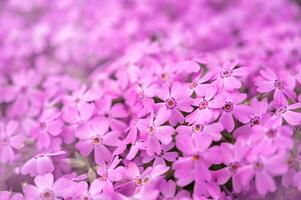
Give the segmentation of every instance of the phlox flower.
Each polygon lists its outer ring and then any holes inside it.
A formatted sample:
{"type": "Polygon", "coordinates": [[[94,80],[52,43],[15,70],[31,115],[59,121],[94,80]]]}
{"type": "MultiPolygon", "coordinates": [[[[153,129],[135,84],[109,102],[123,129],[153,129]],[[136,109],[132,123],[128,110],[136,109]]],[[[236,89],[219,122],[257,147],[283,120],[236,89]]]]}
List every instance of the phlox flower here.
{"type": "Polygon", "coordinates": [[[102,163],[103,160],[109,161],[112,157],[112,153],[108,147],[115,147],[120,146],[121,142],[119,138],[120,134],[118,131],[109,131],[109,126],[108,122],[105,118],[101,117],[97,117],[92,119],[81,127],[79,127],[75,134],[79,141],[76,145],[76,148],[80,151],[82,155],[87,156],[94,150],[94,158],[97,163],[102,163]]]}
{"type": "Polygon", "coordinates": [[[221,94],[213,100],[212,106],[215,108],[219,108],[221,111],[221,115],[219,119],[220,122],[222,123],[226,130],[230,132],[233,131],[235,125],[233,116],[240,121],[240,122],[245,123],[249,121],[249,117],[248,116],[251,111],[250,107],[246,105],[242,104],[242,102],[246,99],[246,95],[242,93],[224,93],[226,94],[221,94]]]}
{"type": "Polygon", "coordinates": [[[142,138],[145,138],[146,144],[146,151],[149,156],[151,156],[155,154],[160,154],[161,152],[161,146],[160,142],[163,144],[169,144],[172,140],[172,136],[174,133],[174,128],[171,126],[167,125],[163,125],[166,121],[168,119],[166,115],[161,113],[166,111],[160,109],[155,117],[153,112],[151,112],[151,115],[147,118],[139,121],[138,128],[143,135],[142,138]]]}
{"type": "Polygon", "coordinates": [[[294,80],[290,78],[287,76],[278,76],[272,69],[268,68],[264,70],[259,71],[262,78],[256,82],[257,88],[258,86],[257,91],[263,93],[274,92],[273,95],[274,99],[280,98],[283,99],[289,98],[294,99],[296,98],[296,94],[294,93],[293,89],[295,86],[294,80]]]}
{"type": "Polygon", "coordinates": [[[216,78],[215,82],[219,87],[224,88],[228,91],[233,91],[234,89],[238,89],[242,86],[241,82],[236,78],[241,77],[246,77],[248,74],[248,68],[246,67],[238,67],[238,63],[229,61],[227,61],[222,65],[223,66],[216,69],[215,68],[216,72],[215,78],[216,78]]]}
{"type": "Polygon", "coordinates": [[[32,176],[40,175],[44,175],[46,174],[54,171],[54,165],[52,159],[52,157],[61,156],[59,155],[63,155],[67,152],[61,151],[56,151],[58,152],[49,153],[45,153],[39,154],[35,156],[29,160],[22,166],[21,170],[22,174],[29,174],[32,176]]]}
{"type": "Polygon", "coordinates": [[[158,115],[164,115],[159,117],[161,118],[165,118],[169,119],[170,125],[174,125],[179,122],[183,122],[184,121],[184,117],[181,111],[185,112],[189,112],[193,111],[191,106],[192,100],[190,97],[190,93],[189,88],[184,85],[182,85],[178,82],[176,82],[172,84],[171,88],[170,88],[165,84],[157,91],[157,95],[160,99],[164,101],[165,102],[159,103],[157,104],[160,105],[160,110],[158,115]]]}
{"type": "Polygon", "coordinates": [[[15,121],[10,121],[6,123],[1,122],[0,127],[0,162],[3,163],[10,163],[14,161],[15,157],[16,150],[21,150],[24,146],[24,140],[25,138],[23,134],[19,134],[18,131],[19,124],[15,121]]]}

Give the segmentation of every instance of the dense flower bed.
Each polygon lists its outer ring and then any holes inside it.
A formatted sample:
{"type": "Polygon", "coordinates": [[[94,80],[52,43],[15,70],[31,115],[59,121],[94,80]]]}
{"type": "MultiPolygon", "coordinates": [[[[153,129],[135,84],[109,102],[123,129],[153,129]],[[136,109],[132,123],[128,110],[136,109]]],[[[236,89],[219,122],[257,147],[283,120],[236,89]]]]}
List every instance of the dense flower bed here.
{"type": "Polygon", "coordinates": [[[203,200],[258,199],[297,198],[301,196],[301,94],[301,12],[296,2],[285,0],[189,0],[183,1],[161,0],[86,0],[5,0],[0,2],[0,178],[0,200],[54,200],[63,199],[82,200],[156,199],[203,200]]]}

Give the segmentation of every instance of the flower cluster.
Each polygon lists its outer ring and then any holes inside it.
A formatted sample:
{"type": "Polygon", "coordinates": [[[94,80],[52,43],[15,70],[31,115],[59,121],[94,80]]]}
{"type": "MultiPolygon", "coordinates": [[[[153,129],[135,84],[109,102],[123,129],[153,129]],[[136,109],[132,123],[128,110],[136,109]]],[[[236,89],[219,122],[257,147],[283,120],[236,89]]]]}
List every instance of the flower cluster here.
{"type": "Polygon", "coordinates": [[[128,199],[163,200],[184,200],[275,199],[284,195],[287,200],[301,194],[301,48],[300,9],[297,3],[287,0],[264,1],[260,0],[191,0],[181,1],[159,0],[102,0],[75,1],[71,0],[52,1],[48,0],[0,1],[0,118],[0,200],[124,200],[128,199]]]}

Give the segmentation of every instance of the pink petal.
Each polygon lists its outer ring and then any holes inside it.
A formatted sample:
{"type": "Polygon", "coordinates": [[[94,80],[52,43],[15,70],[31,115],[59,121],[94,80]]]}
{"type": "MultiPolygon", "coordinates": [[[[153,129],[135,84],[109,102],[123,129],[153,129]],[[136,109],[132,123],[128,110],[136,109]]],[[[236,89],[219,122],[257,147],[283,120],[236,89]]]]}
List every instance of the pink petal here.
{"type": "Polygon", "coordinates": [[[257,188],[258,193],[263,195],[270,191],[270,192],[274,192],[276,189],[276,185],[274,180],[271,176],[264,172],[260,172],[262,173],[257,173],[256,176],[255,180],[256,186],[256,190],[257,188]]]}
{"type": "Polygon", "coordinates": [[[46,173],[48,174],[40,175],[39,175],[34,179],[35,185],[43,191],[43,189],[51,189],[54,181],[54,178],[52,174],[50,173],[46,173]]]}
{"type": "Polygon", "coordinates": [[[229,77],[224,79],[224,83],[225,89],[231,91],[235,89],[237,89],[241,87],[241,82],[234,77],[232,76],[229,77]]]}
{"type": "Polygon", "coordinates": [[[29,160],[22,166],[21,171],[21,172],[23,175],[30,174],[31,176],[35,176],[37,173],[37,159],[35,158],[33,158],[29,160]]]}
{"type": "Polygon", "coordinates": [[[122,104],[116,104],[112,106],[111,111],[111,115],[115,118],[126,118],[128,116],[128,112],[127,112],[122,104]]]}
{"type": "Polygon", "coordinates": [[[237,76],[245,76],[249,74],[249,69],[246,67],[239,67],[241,68],[234,69],[232,73],[232,75],[237,76]]]}
{"type": "Polygon", "coordinates": [[[76,145],[76,149],[78,149],[82,155],[87,157],[92,151],[93,150],[93,146],[90,140],[80,140],[76,145]]]}
{"type": "Polygon", "coordinates": [[[91,127],[92,131],[98,135],[102,135],[106,132],[108,131],[109,127],[109,123],[107,119],[102,117],[96,117],[98,118],[93,118],[90,123],[91,123],[91,127]]]}
{"type": "Polygon", "coordinates": [[[89,103],[81,102],[78,106],[79,111],[81,120],[84,121],[85,121],[89,120],[92,116],[94,112],[95,108],[95,105],[93,103],[89,103]]]}
{"type": "Polygon", "coordinates": [[[119,138],[120,134],[118,131],[112,131],[108,133],[103,137],[103,142],[105,145],[112,146],[118,146],[122,143],[121,142],[119,138]]]}
{"type": "Polygon", "coordinates": [[[38,174],[43,175],[47,173],[55,171],[54,170],[54,166],[52,160],[47,156],[41,156],[43,157],[38,157],[36,162],[37,170],[38,174]]]}
{"type": "Polygon", "coordinates": [[[160,154],[161,150],[161,146],[159,142],[155,137],[151,136],[149,136],[147,142],[146,141],[147,147],[146,151],[149,156],[151,156],[155,154],[155,153],[160,154]]]}
{"type": "Polygon", "coordinates": [[[283,115],[283,117],[289,124],[294,126],[297,125],[301,124],[301,113],[294,112],[289,110],[287,110],[283,115]]]}
{"type": "Polygon", "coordinates": [[[157,115],[154,121],[154,123],[156,126],[160,126],[160,125],[165,123],[168,120],[171,115],[171,111],[168,109],[167,109],[165,105],[164,105],[160,107],[158,111],[157,115]]]}
{"type": "Polygon", "coordinates": [[[110,161],[112,157],[112,153],[103,145],[97,145],[99,146],[95,146],[94,151],[94,158],[97,164],[101,164],[105,161],[110,161]]]}
{"type": "Polygon", "coordinates": [[[24,136],[22,135],[13,135],[15,136],[11,136],[9,139],[9,143],[12,147],[16,149],[20,149],[24,147],[24,136]]]}
{"type": "Polygon", "coordinates": [[[39,149],[48,148],[50,146],[51,140],[50,136],[46,133],[44,132],[40,132],[39,137],[38,135],[37,146],[39,149]]]}
{"type": "Polygon", "coordinates": [[[174,133],[175,131],[173,127],[169,126],[159,126],[161,127],[156,127],[156,131],[155,134],[156,138],[160,140],[163,144],[167,144],[171,142],[172,141],[172,137],[171,137],[174,133]]]}
{"type": "Polygon", "coordinates": [[[228,113],[224,112],[221,116],[220,118],[220,122],[221,122],[228,132],[229,132],[233,131],[234,127],[234,121],[232,115],[228,113]]]}
{"type": "Polygon", "coordinates": [[[5,145],[7,146],[1,147],[0,152],[0,161],[3,163],[9,163],[13,161],[14,157],[14,153],[13,149],[9,146],[5,145]]]}

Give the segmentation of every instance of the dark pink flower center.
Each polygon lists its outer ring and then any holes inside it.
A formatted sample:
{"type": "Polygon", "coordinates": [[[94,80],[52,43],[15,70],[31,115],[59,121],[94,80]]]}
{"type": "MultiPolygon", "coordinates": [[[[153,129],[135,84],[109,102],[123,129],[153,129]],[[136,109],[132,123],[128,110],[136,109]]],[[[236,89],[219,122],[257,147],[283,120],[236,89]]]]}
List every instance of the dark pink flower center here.
{"type": "Polygon", "coordinates": [[[192,128],[193,132],[198,133],[202,131],[204,127],[203,126],[199,124],[195,124],[195,126],[194,124],[192,128]]]}
{"type": "Polygon", "coordinates": [[[252,118],[251,121],[251,125],[252,127],[260,124],[260,117],[258,116],[256,116],[252,118]]]}
{"type": "Polygon", "coordinates": [[[52,191],[48,189],[46,189],[41,195],[41,199],[44,200],[53,200],[54,199],[54,195],[52,191]]]}
{"type": "Polygon", "coordinates": [[[191,88],[189,89],[195,89],[197,87],[197,83],[195,81],[191,83],[189,87],[191,88]]]}
{"type": "Polygon", "coordinates": [[[240,166],[241,165],[237,162],[232,162],[234,163],[230,163],[229,168],[231,172],[235,173],[240,166]]]}
{"type": "Polygon", "coordinates": [[[277,131],[274,129],[271,129],[267,130],[266,134],[269,138],[273,138],[277,135],[277,131]]]}
{"type": "Polygon", "coordinates": [[[224,107],[223,105],[223,110],[227,112],[231,112],[233,109],[233,103],[231,102],[225,102],[224,107]]]}
{"type": "Polygon", "coordinates": [[[167,99],[165,103],[166,103],[166,107],[169,109],[173,109],[176,105],[176,100],[175,102],[174,98],[170,98],[168,99],[167,99]]]}
{"type": "Polygon", "coordinates": [[[195,161],[196,161],[200,160],[200,156],[199,155],[195,155],[191,158],[195,161]]]}
{"type": "Polygon", "coordinates": [[[227,69],[223,70],[220,74],[221,79],[222,78],[226,78],[231,76],[232,74],[232,70],[227,69]]]}
{"type": "Polygon", "coordinates": [[[259,161],[258,161],[254,163],[254,169],[257,171],[261,171],[263,168],[263,163],[259,161]]]}
{"type": "Polygon", "coordinates": [[[277,80],[275,80],[274,84],[275,88],[280,89],[278,90],[283,90],[284,88],[284,83],[277,80]]]}
{"type": "Polygon", "coordinates": [[[102,142],[102,138],[99,136],[93,136],[91,139],[92,144],[95,145],[100,145],[102,142]]]}
{"type": "Polygon", "coordinates": [[[148,126],[148,131],[151,135],[152,134],[155,132],[155,127],[154,126],[150,126],[149,128],[148,126]]]}
{"type": "Polygon", "coordinates": [[[286,106],[282,106],[277,108],[275,113],[276,115],[280,115],[284,114],[287,110],[287,107],[286,106]]]}
{"type": "Polygon", "coordinates": [[[206,107],[207,109],[208,104],[208,100],[207,102],[204,98],[199,104],[198,108],[201,110],[205,109],[206,107]]]}
{"type": "Polygon", "coordinates": [[[165,81],[169,79],[169,77],[167,73],[162,73],[160,77],[161,77],[161,79],[165,81]]]}

